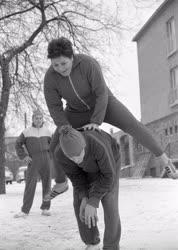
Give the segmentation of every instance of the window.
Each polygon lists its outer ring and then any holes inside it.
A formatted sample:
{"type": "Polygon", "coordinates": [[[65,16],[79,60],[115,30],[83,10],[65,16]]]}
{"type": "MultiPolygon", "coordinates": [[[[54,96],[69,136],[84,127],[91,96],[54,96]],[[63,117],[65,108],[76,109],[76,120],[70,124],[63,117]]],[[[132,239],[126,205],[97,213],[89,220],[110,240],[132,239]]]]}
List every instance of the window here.
{"type": "Polygon", "coordinates": [[[170,86],[169,99],[169,103],[171,107],[178,104],[178,66],[175,67],[171,69],[170,70],[170,86]]]}
{"type": "Polygon", "coordinates": [[[165,135],[168,136],[168,129],[165,129],[165,135]]]}
{"type": "Polygon", "coordinates": [[[167,22],[167,30],[168,46],[168,54],[170,54],[176,50],[176,41],[175,26],[175,22],[174,17],[171,17],[167,22]]]}
{"type": "Polygon", "coordinates": [[[144,150],[142,145],[136,140],[136,150],[139,152],[143,152],[143,150],[144,150]]]}
{"type": "Polygon", "coordinates": [[[175,89],[178,88],[178,66],[175,67],[170,70],[171,87],[171,89],[175,89]]]}

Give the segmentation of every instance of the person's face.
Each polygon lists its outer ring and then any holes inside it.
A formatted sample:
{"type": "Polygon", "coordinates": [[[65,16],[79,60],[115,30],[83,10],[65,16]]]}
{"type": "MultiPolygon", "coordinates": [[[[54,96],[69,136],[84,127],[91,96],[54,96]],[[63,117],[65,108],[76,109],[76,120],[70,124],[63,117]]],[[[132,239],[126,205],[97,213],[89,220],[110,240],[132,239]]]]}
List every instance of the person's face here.
{"type": "Polygon", "coordinates": [[[59,56],[61,57],[53,58],[52,57],[51,62],[53,69],[54,67],[54,70],[61,74],[63,76],[69,76],[71,72],[73,60],[73,57],[69,58],[64,56],[59,56]]]}
{"type": "Polygon", "coordinates": [[[33,118],[33,122],[35,127],[40,128],[42,126],[43,122],[43,116],[41,115],[35,115],[33,118]]]}
{"type": "Polygon", "coordinates": [[[80,154],[81,155],[77,156],[70,157],[68,158],[77,164],[83,163],[81,162],[83,161],[85,154],[85,149],[83,149],[80,154]]]}

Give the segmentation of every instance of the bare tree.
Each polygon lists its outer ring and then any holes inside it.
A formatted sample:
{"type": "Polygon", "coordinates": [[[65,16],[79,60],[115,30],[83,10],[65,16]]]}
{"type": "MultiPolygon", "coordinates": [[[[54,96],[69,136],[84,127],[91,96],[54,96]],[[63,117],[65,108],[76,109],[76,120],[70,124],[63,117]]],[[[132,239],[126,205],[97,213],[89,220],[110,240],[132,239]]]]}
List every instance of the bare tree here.
{"type": "MultiPolygon", "coordinates": [[[[101,48],[108,42],[114,33],[119,34],[121,28],[121,24],[118,15],[118,10],[111,14],[103,8],[103,1],[98,1],[78,0],[12,0],[0,0],[0,72],[1,76],[0,81],[0,168],[0,194],[6,193],[5,186],[4,168],[5,160],[5,148],[4,144],[5,128],[5,120],[8,109],[18,112],[23,110],[27,105],[38,106],[37,97],[43,102],[42,89],[42,81],[44,74],[44,61],[46,61],[46,44],[52,37],[65,36],[72,40],[76,50],[84,51],[90,53],[89,48],[93,47],[94,49],[101,48]]],[[[119,9],[116,3],[115,10],[119,9]]]]}
{"type": "MultiPolygon", "coordinates": [[[[121,31],[126,28],[121,19],[122,5],[125,0],[30,0],[0,0],[0,93],[0,194],[6,193],[5,186],[4,166],[5,162],[5,146],[4,142],[5,130],[5,121],[8,113],[15,112],[16,114],[28,112],[31,106],[35,107],[44,102],[42,87],[44,73],[44,69],[46,64],[46,45],[48,41],[62,35],[71,39],[76,50],[82,52],[90,53],[92,47],[92,51],[97,50],[104,54],[106,45],[111,43],[114,36],[120,35],[121,31]]],[[[144,0],[131,0],[136,3],[147,2],[144,0]]]]}

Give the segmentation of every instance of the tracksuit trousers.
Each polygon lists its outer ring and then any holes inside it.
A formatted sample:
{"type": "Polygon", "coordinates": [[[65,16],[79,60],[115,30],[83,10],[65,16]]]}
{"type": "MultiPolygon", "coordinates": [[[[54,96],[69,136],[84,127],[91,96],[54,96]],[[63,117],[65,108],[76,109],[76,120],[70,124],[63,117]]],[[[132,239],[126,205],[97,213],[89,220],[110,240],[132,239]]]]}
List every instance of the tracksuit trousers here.
{"type": "MultiPolygon", "coordinates": [[[[118,166],[117,177],[115,183],[115,184],[110,192],[109,192],[102,198],[101,202],[103,207],[104,215],[104,223],[105,225],[103,243],[103,250],[119,250],[119,245],[121,234],[121,226],[119,212],[119,203],[118,199],[119,193],[119,175],[120,163],[119,161],[118,166]]],[[[74,197],[73,205],[74,207],[75,215],[77,220],[80,236],[82,240],[86,245],[88,244],[92,244],[94,245],[99,243],[100,241],[99,231],[97,226],[93,227],[90,230],[86,224],[80,221],[79,214],[81,201],[79,197],[78,191],[74,189],[73,193],[74,197]]]]}
{"type": "MultiPolygon", "coordinates": [[[[160,146],[155,140],[148,129],[132,115],[128,109],[115,97],[112,95],[108,97],[108,103],[103,123],[104,122],[119,128],[132,136],[137,139],[137,141],[147,148],[157,156],[160,156],[163,152],[160,146]]],[[[82,113],[70,110],[66,110],[66,115],[69,122],[72,126],[74,128],[78,128],[90,123],[90,120],[94,110],[90,110],[82,113]]]]}
{"type": "Polygon", "coordinates": [[[24,194],[23,199],[23,205],[21,209],[21,211],[28,214],[32,206],[34,198],[36,187],[37,181],[39,177],[41,178],[42,186],[42,203],[40,209],[44,210],[45,209],[49,210],[50,206],[50,201],[43,201],[44,196],[50,192],[51,188],[51,165],[50,167],[51,161],[50,156],[48,151],[46,151],[32,156],[32,163],[28,165],[26,176],[26,181],[24,194]]]}

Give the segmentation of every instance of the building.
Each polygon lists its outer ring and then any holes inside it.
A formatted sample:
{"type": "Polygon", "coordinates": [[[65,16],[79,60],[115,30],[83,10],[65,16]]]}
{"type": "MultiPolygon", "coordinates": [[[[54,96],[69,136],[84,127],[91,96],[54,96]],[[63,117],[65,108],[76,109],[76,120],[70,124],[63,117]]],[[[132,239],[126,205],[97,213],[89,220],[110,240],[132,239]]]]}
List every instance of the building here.
{"type": "MultiPolygon", "coordinates": [[[[139,71],[139,76],[141,112],[141,121],[151,130],[153,134],[171,158],[178,158],[178,1],[174,0],[165,0],[149,19],[135,36],[132,41],[137,42],[137,47],[139,71]]],[[[127,147],[124,156],[130,152],[129,157],[131,160],[131,166],[128,165],[131,170],[128,174],[138,176],[136,175],[144,176],[142,175],[160,176],[162,171],[162,166],[158,166],[158,162],[153,155],[135,141],[126,139],[126,146],[122,146],[124,136],[128,136],[119,133],[117,136],[119,139],[121,146],[121,153],[123,147],[127,147]],[[144,156],[145,154],[145,161],[143,160],[144,156]]]]}

